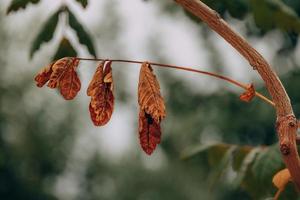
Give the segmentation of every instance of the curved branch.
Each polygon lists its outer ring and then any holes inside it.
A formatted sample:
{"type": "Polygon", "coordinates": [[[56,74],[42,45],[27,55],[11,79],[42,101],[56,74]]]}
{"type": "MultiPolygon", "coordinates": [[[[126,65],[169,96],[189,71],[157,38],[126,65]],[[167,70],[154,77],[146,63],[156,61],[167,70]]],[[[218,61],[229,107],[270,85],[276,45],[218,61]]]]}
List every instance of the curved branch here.
{"type": "MultiPolygon", "coordinates": [[[[244,84],[225,76],[221,75],[211,72],[200,70],[195,69],[188,67],[178,66],[174,65],[157,63],[148,61],[147,62],[153,66],[168,68],[192,72],[209,76],[213,77],[226,81],[230,83],[246,90],[248,90],[248,86],[244,84]]],[[[80,60],[89,61],[100,61],[111,60],[109,61],[114,62],[129,63],[141,64],[145,61],[130,60],[118,59],[113,59],[93,58],[87,58],[73,57],[80,60]]],[[[260,93],[255,91],[255,96],[256,96],[272,106],[276,107],[275,106],[275,103],[260,93]]]]}
{"type": "Polygon", "coordinates": [[[293,180],[299,191],[300,191],[300,163],[296,146],[296,141],[297,121],[294,115],[290,100],[281,82],[275,72],[271,68],[267,61],[240,35],[232,30],[226,22],[221,18],[217,12],[211,9],[199,0],[174,0],[174,1],[193,14],[207,23],[207,25],[221,36],[239,52],[249,63],[254,69],[256,69],[264,81],[269,92],[275,104],[277,115],[277,129],[281,152],[286,165],[290,172],[293,180]]]}

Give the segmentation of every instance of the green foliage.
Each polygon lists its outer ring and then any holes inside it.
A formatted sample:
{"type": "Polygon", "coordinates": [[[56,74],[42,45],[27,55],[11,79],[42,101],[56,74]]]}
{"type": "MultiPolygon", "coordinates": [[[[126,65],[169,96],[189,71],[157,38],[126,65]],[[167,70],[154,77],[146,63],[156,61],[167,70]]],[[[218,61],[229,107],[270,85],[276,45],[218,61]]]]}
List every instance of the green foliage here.
{"type": "Polygon", "coordinates": [[[30,57],[33,57],[34,53],[39,49],[42,44],[48,42],[52,39],[58,23],[59,17],[59,15],[62,11],[62,9],[60,9],[51,16],[49,18],[45,23],[42,28],[41,30],[33,42],[30,51],[30,57]]]}
{"type": "Polygon", "coordinates": [[[68,9],[69,21],[70,26],[74,29],[76,33],[80,43],[86,46],[91,55],[92,55],[95,57],[96,57],[96,53],[93,42],[90,36],[81,24],[77,19],[75,15],[68,9]]]}
{"type": "Polygon", "coordinates": [[[67,38],[63,38],[60,43],[58,48],[53,58],[52,57],[53,62],[55,60],[57,60],[63,57],[75,57],[77,56],[77,52],[76,51],[70,42],[67,38]]]}
{"type": "MultiPolygon", "coordinates": [[[[274,195],[275,188],[272,185],[272,178],[280,169],[285,168],[277,144],[267,147],[261,147],[239,146],[226,144],[222,144],[207,145],[195,147],[185,152],[185,160],[190,156],[202,156],[206,154],[207,161],[212,169],[209,180],[211,181],[214,186],[216,181],[224,181],[221,176],[233,169],[236,173],[235,179],[230,184],[234,187],[242,187],[252,195],[254,199],[264,196],[266,197],[274,195]],[[259,189],[257,188],[259,183],[265,187],[259,189]],[[211,162],[211,159],[219,162],[211,162]],[[219,154],[215,152],[219,150],[219,154]]],[[[295,191],[291,191],[285,195],[290,195],[295,193],[295,191]]],[[[281,199],[287,199],[289,198],[283,197],[281,199]]]]}
{"type": "MultiPolygon", "coordinates": [[[[285,36],[283,47],[279,51],[279,53],[284,53],[290,50],[294,49],[297,44],[298,40],[298,36],[300,32],[300,21],[299,17],[300,13],[300,5],[299,1],[295,0],[203,0],[204,3],[215,10],[224,18],[228,18],[227,12],[229,16],[240,20],[244,20],[247,30],[247,35],[253,35],[260,36],[266,33],[275,29],[280,29],[285,36]]],[[[176,4],[170,3],[162,4],[165,11],[173,14],[180,9],[176,4]]],[[[184,12],[189,16],[191,20],[198,23],[202,21],[188,12],[184,12]]]]}
{"type": "Polygon", "coordinates": [[[82,7],[86,8],[88,4],[88,0],[75,0],[82,5],[82,7]]]}
{"type": "Polygon", "coordinates": [[[279,150],[279,145],[275,144],[266,149],[263,150],[258,156],[252,168],[254,176],[260,183],[265,184],[270,181],[275,173],[284,168],[284,164],[282,160],[280,151],[279,150]]]}
{"type": "Polygon", "coordinates": [[[256,24],[261,30],[266,31],[271,30],[275,28],[278,28],[288,32],[294,32],[299,34],[300,32],[300,22],[299,18],[294,10],[283,3],[279,0],[267,0],[263,1],[259,0],[251,0],[250,3],[252,8],[254,17],[256,24]]]}
{"type": "MultiPolygon", "coordinates": [[[[47,20],[43,25],[40,31],[33,42],[30,51],[30,57],[32,58],[35,53],[39,50],[42,44],[50,41],[53,37],[56,29],[59,22],[59,16],[62,14],[68,15],[68,21],[69,25],[75,32],[77,36],[80,43],[86,46],[90,54],[96,57],[96,51],[91,37],[82,24],[78,20],[76,17],[67,6],[63,6],[51,16],[47,20]]],[[[67,47],[70,47],[69,52],[69,56],[73,55],[77,55],[76,49],[72,47],[71,42],[61,42],[60,46],[57,52],[54,56],[54,58],[62,58],[58,55],[64,55],[68,56],[67,51],[67,47]]],[[[40,0],[14,0],[11,4],[7,11],[8,12],[15,11],[21,8],[25,8],[27,4],[31,2],[34,3],[38,3],[40,0]]],[[[85,8],[88,4],[88,0],[75,0],[79,3],[85,8]]]]}
{"type": "Polygon", "coordinates": [[[40,0],[12,0],[12,2],[11,3],[7,9],[7,14],[11,13],[12,12],[17,11],[22,8],[25,9],[28,4],[31,3],[35,4],[40,2],[40,0]]]}

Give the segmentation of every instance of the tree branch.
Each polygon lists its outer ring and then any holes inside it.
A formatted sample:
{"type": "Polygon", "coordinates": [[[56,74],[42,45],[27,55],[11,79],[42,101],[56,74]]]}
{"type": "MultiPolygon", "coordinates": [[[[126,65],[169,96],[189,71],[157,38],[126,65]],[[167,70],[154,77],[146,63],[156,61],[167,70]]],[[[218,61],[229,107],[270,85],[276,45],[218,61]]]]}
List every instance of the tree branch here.
{"type": "Polygon", "coordinates": [[[275,104],[277,115],[277,120],[276,124],[279,140],[280,148],[284,161],[291,174],[292,178],[298,189],[300,192],[300,163],[296,146],[296,141],[297,121],[294,115],[290,101],[290,100],[281,82],[276,74],[264,58],[240,35],[232,30],[226,22],[221,18],[217,12],[211,9],[199,0],[176,0],[174,1],[190,12],[207,23],[207,25],[221,36],[239,52],[249,63],[254,69],[256,69],[264,81],[269,92],[275,104]]]}

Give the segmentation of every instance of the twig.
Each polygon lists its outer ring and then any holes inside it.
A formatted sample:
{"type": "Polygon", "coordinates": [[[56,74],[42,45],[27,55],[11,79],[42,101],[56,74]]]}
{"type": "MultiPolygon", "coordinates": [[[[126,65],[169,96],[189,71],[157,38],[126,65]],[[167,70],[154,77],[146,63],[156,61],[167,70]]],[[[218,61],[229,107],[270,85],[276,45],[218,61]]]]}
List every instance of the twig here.
{"type": "MultiPolygon", "coordinates": [[[[167,68],[171,68],[181,70],[188,71],[196,73],[202,74],[224,80],[230,83],[242,88],[246,90],[248,89],[247,85],[244,84],[225,76],[224,76],[214,73],[201,70],[199,70],[187,67],[171,65],[167,64],[164,64],[152,62],[147,62],[153,66],[163,67],[167,68]]],[[[144,62],[140,61],[133,60],[113,59],[109,61],[115,62],[132,63],[138,64],[142,64],[144,62]]],[[[275,104],[269,99],[260,93],[259,92],[255,92],[255,95],[260,98],[267,103],[275,107],[275,104]]],[[[76,58],[80,60],[91,61],[104,61],[108,59],[96,58],[76,58]]]]}
{"type": "Polygon", "coordinates": [[[173,0],[178,4],[202,20],[207,23],[207,25],[221,36],[230,44],[246,59],[254,69],[256,69],[264,81],[269,92],[275,104],[277,115],[277,130],[279,139],[280,149],[285,163],[291,174],[293,181],[300,192],[300,164],[296,144],[297,121],[294,115],[290,100],[281,82],[276,74],[264,58],[240,35],[232,30],[226,22],[221,18],[217,12],[211,9],[199,0],[173,0]]]}

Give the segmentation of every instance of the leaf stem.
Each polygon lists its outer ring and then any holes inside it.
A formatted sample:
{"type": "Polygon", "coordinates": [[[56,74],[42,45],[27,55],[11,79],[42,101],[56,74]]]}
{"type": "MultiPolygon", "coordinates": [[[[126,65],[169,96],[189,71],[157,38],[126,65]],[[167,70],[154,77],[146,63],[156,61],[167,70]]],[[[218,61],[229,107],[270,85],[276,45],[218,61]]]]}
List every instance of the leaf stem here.
{"type": "MultiPolygon", "coordinates": [[[[247,90],[248,86],[244,84],[225,76],[224,76],[214,73],[201,70],[198,70],[193,68],[180,66],[151,62],[147,61],[150,65],[155,66],[167,68],[171,68],[179,70],[189,71],[192,72],[206,75],[220,79],[228,82],[246,90],[247,90]]],[[[144,62],[142,61],[130,60],[118,59],[108,59],[111,61],[114,62],[130,63],[141,64],[144,62]]],[[[260,98],[267,103],[273,106],[275,106],[274,102],[269,99],[260,93],[259,92],[255,92],[255,95],[260,98]]],[[[102,61],[109,60],[107,59],[95,58],[76,58],[80,60],[91,61],[102,61]]]]}

